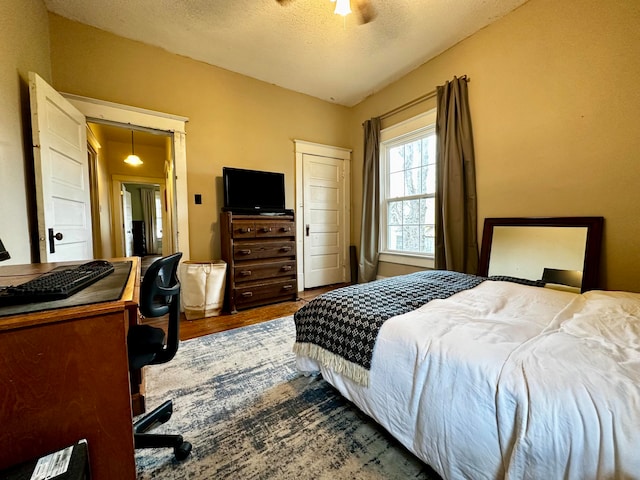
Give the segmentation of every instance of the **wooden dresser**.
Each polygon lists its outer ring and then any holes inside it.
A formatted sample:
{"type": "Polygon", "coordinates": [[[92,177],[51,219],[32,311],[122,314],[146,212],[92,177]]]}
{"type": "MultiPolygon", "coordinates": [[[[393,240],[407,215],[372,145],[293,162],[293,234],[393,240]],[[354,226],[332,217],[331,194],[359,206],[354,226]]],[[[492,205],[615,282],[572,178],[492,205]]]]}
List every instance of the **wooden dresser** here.
{"type": "Polygon", "coordinates": [[[234,314],[237,310],[272,303],[297,299],[295,223],[293,215],[272,216],[260,215],[240,215],[229,212],[222,212],[220,217],[222,258],[227,264],[226,308],[234,314]]]}

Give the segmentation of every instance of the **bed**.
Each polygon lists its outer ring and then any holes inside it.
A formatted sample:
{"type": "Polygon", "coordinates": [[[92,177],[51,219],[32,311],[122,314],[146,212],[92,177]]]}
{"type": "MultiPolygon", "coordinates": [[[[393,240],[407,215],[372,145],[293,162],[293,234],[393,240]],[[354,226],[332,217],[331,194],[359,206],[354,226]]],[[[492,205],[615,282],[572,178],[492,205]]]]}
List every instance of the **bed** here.
{"type": "MultiPolygon", "coordinates": [[[[391,278],[337,290],[316,298],[295,314],[297,367],[305,373],[321,373],[330,384],[446,479],[640,478],[640,294],[591,290],[577,292],[549,287],[538,280],[502,275],[478,276],[432,271],[391,278]]],[[[585,252],[584,277],[597,281],[586,265],[594,259],[585,252]]]]}

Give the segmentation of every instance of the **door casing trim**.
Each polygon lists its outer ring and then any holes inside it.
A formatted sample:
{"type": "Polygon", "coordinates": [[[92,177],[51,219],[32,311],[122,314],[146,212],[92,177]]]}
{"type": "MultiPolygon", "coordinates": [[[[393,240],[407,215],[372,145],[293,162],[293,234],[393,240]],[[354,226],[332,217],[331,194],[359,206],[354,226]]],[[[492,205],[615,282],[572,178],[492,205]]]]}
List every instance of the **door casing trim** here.
{"type": "Polygon", "coordinates": [[[294,139],[295,165],[295,204],[296,224],[297,274],[298,291],[304,291],[304,195],[303,172],[303,154],[312,155],[336,159],[344,161],[344,193],[345,201],[343,241],[343,257],[345,264],[345,281],[350,278],[349,250],[351,230],[351,190],[350,186],[351,162],[352,149],[315,143],[302,140],[294,139]]]}
{"type": "Polygon", "coordinates": [[[174,237],[173,241],[174,249],[183,253],[183,260],[190,260],[188,206],[187,174],[186,161],[186,122],[190,119],[186,117],[154,111],[126,105],[65,93],[60,94],[86,116],[87,121],[110,122],[126,125],[128,124],[171,133],[174,163],[175,197],[172,205],[175,216],[172,215],[174,237]]]}

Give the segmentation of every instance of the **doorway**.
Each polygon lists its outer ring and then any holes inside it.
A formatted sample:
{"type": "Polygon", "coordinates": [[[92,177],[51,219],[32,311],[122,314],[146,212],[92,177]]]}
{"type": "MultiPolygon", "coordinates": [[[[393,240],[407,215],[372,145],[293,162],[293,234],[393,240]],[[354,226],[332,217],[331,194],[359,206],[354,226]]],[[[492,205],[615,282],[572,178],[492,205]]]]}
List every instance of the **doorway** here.
{"type": "Polygon", "coordinates": [[[129,198],[128,207],[124,216],[129,219],[130,237],[127,237],[125,254],[143,257],[148,255],[153,256],[163,255],[163,221],[164,217],[160,185],[156,184],[123,183],[122,186],[129,198]]]}
{"type": "Polygon", "coordinates": [[[167,196],[164,179],[151,177],[134,177],[113,175],[111,185],[111,202],[113,206],[113,226],[115,256],[128,256],[128,253],[143,257],[149,255],[168,255],[174,252],[171,240],[172,234],[165,234],[171,227],[169,219],[172,213],[166,208],[167,204],[163,201],[167,196]]]}
{"type": "MultiPolygon", "coordinates": [[[[186,147],[185,128],[188,118],[69,94],[62,94],[66,99],[86,116],[87,121],[121,128],[129,136],[132,128],[137,132],[142,131],[156,134],[160,133],[164,141],[168,159],[166,171],[160,177],[165,183],[164,195],[162,199],[166,206],[167,215],[163,220],[163,251],[173,252],[181,251],[185,260],[190,259],[186,173],[186,147]]],[[[110,213],[116,212],[115,206],[119,206],[120,202],[114,205],[111,199],[111,187],[102,191],[101,204],[110,209],[110,213]]],[[[109,230],[105,235],[105,226],[103,225],[102,235],[109,238],[111,251],[115,252],[117,244],[116,239],[119,229],[113,229],[109,224],[109,230]]]]}
{"type": "Polygon", "coordinates": [[[350,240],[350,164],[351,150],[343,148],[294,140],[296,159],[296,213],[299,290],[346,282],[350,279],[349,244],[350,240]]]}
{"type": "Polygon", "coordinates": [[[100,193],[94,196],[99,203],[98,213],[92,221],[100,225],[98,243],[99,250],[111,257],[157,255],[167,255],[174,252],[174,232],[170,219],[176,215],[172,203],[163,201],[167,196],[167,183],[171,182],[166,172],[172,171],[171,136],[168,132],[143,130],[129,126],[122,126],[88,121],[89,137],[96,139],[99,151],[95,169],[98,178],[93,182],[100,193]],[[138,165],[130,165],[124,160],[134,152],[142,163],[138,165]]]}

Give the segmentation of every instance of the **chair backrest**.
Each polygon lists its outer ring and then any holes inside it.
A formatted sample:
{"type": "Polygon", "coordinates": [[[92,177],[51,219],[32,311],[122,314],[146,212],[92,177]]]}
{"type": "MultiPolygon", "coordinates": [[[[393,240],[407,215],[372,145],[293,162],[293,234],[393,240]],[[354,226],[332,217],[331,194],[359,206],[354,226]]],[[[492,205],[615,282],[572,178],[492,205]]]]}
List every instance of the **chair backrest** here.
{"type": "Polygon", "coordinates": [[[180,284],[177,274],[177,269],[183,253],[179,252],[154,261],[145,272],[141,287],[139,303],[140,313],[147,318],[154,318],[169,314],[167,334],[167,341],[164,350],[156,356],[152,364],[164,363],[172,359],[177,351],[179,342],[180,302],[180,284]]]}

